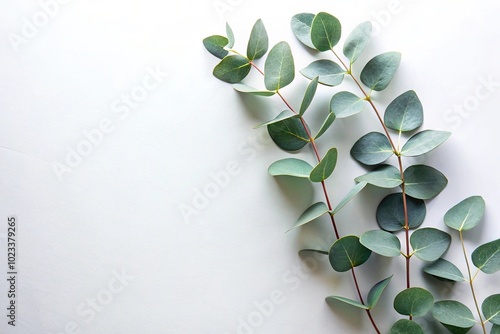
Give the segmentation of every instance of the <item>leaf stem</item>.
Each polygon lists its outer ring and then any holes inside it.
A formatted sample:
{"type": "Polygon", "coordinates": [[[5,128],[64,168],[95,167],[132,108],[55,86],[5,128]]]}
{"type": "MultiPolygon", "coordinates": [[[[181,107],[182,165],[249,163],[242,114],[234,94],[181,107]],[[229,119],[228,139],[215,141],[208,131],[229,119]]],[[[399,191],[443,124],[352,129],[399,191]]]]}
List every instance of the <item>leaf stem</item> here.
{"type": "MultiPolygon", "coordinates": [[[[355,283],[356,290],[358,294],[359,299],[361,303],[361,304],[365,305],[361,292],[358,282],[355,272],[354,267],[351,270],[352,275],[354,283],[355,283]]],[[[366,309],[366,311],[371,323],[377,334],[379,334],[381,333],[377,326],[373,317],[370,311],[370,309],[366,309]]]]}
{"type": "Polygon", "coordinates": [[[473,279],[470,266],[468,259],[464,241],[463,236],[462,230],[459,230],[460,241],[461,243],[464,256],[467,268],[468,275],[469,279],[469,283],[471,290],[471,291],[477,312],[479,317],[483,332],[485,334],[487,333],[485,325],[485,323],[483,320],[477,299],[473,283],[475,276],[476,278],[477,272],[473,279]]]}

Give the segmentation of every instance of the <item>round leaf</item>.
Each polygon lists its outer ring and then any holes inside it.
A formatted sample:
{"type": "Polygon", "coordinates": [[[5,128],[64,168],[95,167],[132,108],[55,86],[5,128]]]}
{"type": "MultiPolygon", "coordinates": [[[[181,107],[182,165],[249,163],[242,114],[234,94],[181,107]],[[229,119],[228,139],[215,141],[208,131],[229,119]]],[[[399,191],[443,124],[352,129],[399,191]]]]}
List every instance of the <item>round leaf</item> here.
{"type": "Polygon", "coordinates": [[[321,182],[327,179],[333,172],[335,168],[337,160],[338,153],[336,148],[331,148],[321,160],[313,169],[310,174],[310,180],[313,182],[321,182]]]}
{"type": "Polygon", "coordinates": [[[257,20],[252,29],[247,48],[247,56],[249,60],[259,59],[264,56],[268,49],[268,36],[264,25],[261,19],[257,20]]]}
{"type": "Polygon", "coordinates": [[[473,196],[465,199],[447,211],[444,217],[444,221],[447,226],[454,229],[459,231],[468,230],[476,226],[480,221],[484,214],[485,208],[485,203],[484,199],[480,196],[473,196]]]}
{"type": "Polygon", "coordinates": [[[282,175],[285,176],[289,176],[303,178],[309,178],[309,175],[313,167],[308,163],[302,160],[294,158],[287,158],[285,159],[279,160],[270,165],[268,169],[269,174],[273,176],[278,176],[282,175]]]}
{"type": "Polygon", "coordinates": [[[315,15],[311,13],[301,13],[293,16],[291,20],[291,28],[294,34],[299,41],[310,48],[315,49],[314,45],[312,44],[311,37],[311,26],[315,15]]]}
{"type": "Polygon", "coordinates": [[[393,155],[393,151],[389,141],[387,137],[383,134],[378,132],[370,132],[359,139],[353,146],[350,152],[354,159],[364,164],[369,165],[375,165],[383,162],[393,155]]]}
{"type": "Polygon", "coordinates": [[[401,59],[401,54],[397,52],[388,52],[374,57],[366,64],[361,73],[360,78],[361,80],[366,86],[375,91],[382,91],[387,87],[394,76],[399,66],[401,59]]]}
{"type": "Polygon", "coordinates": [[[394,130],[403,132],[412,131],[421,126],[423,122],[423,107],[416,93],[410,90],[396,97],[388,106],[384,115],[384,122],[387,127],[394,130]]]}
{"type": "Polygon", "coordinates": [[[429,265],[423,268],[423,271],[430,275],[442,280],[448,281],[461,282],[465,280],[464,276],[461,272],[455,265],[448,261],[441,258],[429,265]]]}
{"type": "Polygon", "coordinates": [[[228,43],[228,39],[225,37],[217,35],[213,35],[208,37],[203,40],[203,43],[206,49],[213,55],[221,59],[228,55],[229,52],[224,48],[228,43]]]}
{"type": "Polygon", "coordinates": [[[500,294],[496,294],[488,297],[483,301],[482,306],[482,311],[487,321],[497,325],[500,325],[500,294]]]}
{"type": "Polygon", "coordinates": [[[391,328],[389,334],[424,334],[424,332],[420,325],[413,321],[405,319],[401,319],[396,322],[391,328]]]}
{"type": "Polygon", "coordinates": [[[334,242],[329,252],[329,257],[330,263],[334,270],[340,272],[350,271],[351,269],[364,263],[368,260],[371,254],[371,251],[361,244],[357,236],[350,235],[341,238],[334,242]]]}
{"type": "Polygon", "coordinates": [[[370,309],[374,307],[375,307],[383,292],[389,283],[393,276],[394,275],[392,275],[387,278],[375,284],[370,290],[368,294],[367,302],[369,306],[370,309]]]}
{"type": "Polygon", "coordinates": [[[419,287],[413,287],[408,289],[404,290],[397,295],[394,300],[394,309],[399,313],[403,315],[411,316],[416,317],[420,317],[425,315],[432,309],[434,302],[434,298],[431,293],[424,289],[419,287]]]}
{"type": "Polygon", "coordinates": [[[233,55],[225,57],[213,70],[213,75],[217,78],[225,82],[232,83],[237,83],[244,79],[248,74],[250,72],[251,66],[246,58],[238,55],[233,55]]]}
{"type": "Polygon", "coordinates": [[[345,42],[343,50],[344,55],[349,59],[351,64],[355,62],[359,56],[363,51],[368,43],[370,39],[372,31],[372,26],[371,22],[367,21],[360,24],[350,33],[345,42]]]}
{"type": "MultiPolygon", "coordinates": [[[[377,209],[376,218],[379,225],[384,230],[392,232],[399,231],[405,227],[404,207],[402,193],[394,193],[388,195],[382,200],[377,209]]],[[[426,214],[426,210],[425,201],[406,196],[406,200],[408,215],[409,228],[414,229],[420,226],[424,221],[426,214]]]]}
{"type": "Polygon", "coordinates": [[[290,84],[293,80],[295,76],[295,70],[293,56],[289,45],[285,42],[278,42],[270,51],[267,57],[264,68],[265,70],[264,80],[266,89],[270,91],[276,91],[290,84]]]}
{"type": "Polygon", "coordinates": [[[433,317],[447,328],[464,329],[461,333],[465,333],[476,324],[474,317],[470,309],[465,305],[457,301],[449,300],[445,300],[443,301],[439,301],[435,303],[432,312],[433,317]]]}
{"type": "Polygon", "coordinates": [[[306,67],[300,71],[302,75],[311,80],[318,77],[318,83],[328,86],[335,86],[340,84],[343,80],[345,72],[338,64],[330,60],[323,59],[321,60],[317,60],[311,63],[306,67]]]}
{"type": "Polygon", "coordinates": [[[410,239],[410,243],[413,249],[414,254],[420,259],[424,261],[435,261],[441,257],[445,253],[449,246],[451,242],[451,236],[447,233],[443,231],[433,228],[422,228],[413,232],[410,239]]]}
{"type": "Polygon", "coordinates": [[[332,49],[337,44],[340,39],[341,35],[341,25],[338,19],[330,14],[323,12],[319,12],[314,18],[311,27],[311,41],[315,48],[319,51],[328,51],[332,49]]]}
{"type": "Polygon", "coordinates": [[[321,202],[317,202],[305,210],[298,219],[294,226],[289,230],[291,230],[297,227],[301,226],[314,220],[320,217],[325,214],[329,211],[327,206],[325,203],[321,202]]]}
{"type": "Polygon", "coordinates": [[[396,236],[391,233],[385,231],[377,230],[368,231],[361,235],[360,239],[360,243],[375,253],[384,256],[389,257],[393,257],[401,255],[401,245],[400,241],[396,236]]]}
{"type": "Polygon", "coordinates": [[[426,130],[416,134],[409,139],[402,148],[401,153],[404,156],[417,156],[425,154],[433,150],[446,141],[452,132],[431,130],[426,130]]]}
{"type": "Polygon", "coordinates": [[[393,188],[399,186],[402,182],[400,176],[399,170],[395,167],[390,165],[381,165],[374,170],[368,173],[363,175],[356,178],[355,181],[360,182],[365,182],[381,188],[393,188]]]}
{"type": "Polygon", "coordinates": [[[360,98],[352,93],[345,91],[343,91],[338,93],[333,96],[330,102],[330,112],[334,113],[338,118],[343,118],[351,116],[360,112],[363,110],[364,100],[360,98]]]}
{"type": "Polygon", "coordinates": [[[472,261],[474,265],[482,271],[488,274],[491,274],[499,270],[500,270],[500,238],[482,245],[475,249],[471,255],[472,261]]]}
{"type": "Polygon", "coordinates": [[[282,121],[268,125],[267,128],[270,136],[275,143],[282,149],[288,151],[296,151],[302,148],[309,142],[309,138],[307,132],[306,132],[302,123],[298,118],[289,118],[282,121]]]}
{"type": "Polygon", "coordinates": [[[438,195],[446,186],[448,182],[447,178],[439,171],[429,166],[423,165],[414,165],[407,168],[404,172],[406,192],[409,196],[423,200],[430,199],[438,195]]]}

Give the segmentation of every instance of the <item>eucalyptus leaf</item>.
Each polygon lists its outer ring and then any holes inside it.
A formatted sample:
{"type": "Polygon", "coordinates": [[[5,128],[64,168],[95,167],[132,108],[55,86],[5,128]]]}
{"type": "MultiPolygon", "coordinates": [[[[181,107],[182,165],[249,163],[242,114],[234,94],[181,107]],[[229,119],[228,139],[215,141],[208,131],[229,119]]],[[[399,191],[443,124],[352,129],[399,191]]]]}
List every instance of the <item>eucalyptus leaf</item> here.
{"type": "Polygon", "coordinates": [[[402,183],[399,170],[395,167],[391,165],[380,165],[374,170],[356,178],[355,177],[355,181],[360,182],[365,182],[372,185],[382,188],[393,188],[398,186],[402,183]]]}
{"type": "Polygon", "coordinates": [[[482,311],[487,321],[497,325],[500,325],[500,294],[495,294],[488,297],[483,301],[482,306],[482,311]]]}
{"type": "Polygon", "coordinates": [[[332,49],[337,44],[340,39],[341,35],[341,25],[339,20],[330,14],[323,12],[319,12],[314,18],[311,27],[311,41],[315,48],[319,51],[328,51],[332,49]]]}
{"type": "Polygon", "coordinates": [[[326,298],[327,303],[335,300],[340,301],[344,303],[361,309],[367,310],[370,308],[365,305],[361,304],[360,302],[347,298],[339,296],[330,296],[326,298]]]}
{"type": "Polygon", "coordinates": [[[245,84],[241,83],[235,83],[237,84],[233,84],[233,88],[237,91],[242,93],[246,93],[259,96],[265,96],[267,97],[275,95],[276,92],[272,91],[263,90],[259,90],[245,84]]]}
{"type": "Polygon", "coordinates": [[[333,211],[333,214],[335,214],[339,211],[353,198],[367,185],[367,182],[358,182],[351,190],[338,204],[333,211]]]}
{"type": "Polygon", "coordinates": [[[369,165],[375,165],[383,162],[393,155],[394,153],[388,139],[384,134],[377,132],[370,132],[359,139],[353,146],[350,152],[354,159],[364,164],[369,165]]]}
{"type": "Polygon", "coordinates": [[[391,328],[389,334],[424,334],[423,330],[419,324],[411,320],[405,319],[399,319],[391,328]]]}
{"type": "Polygon", "coordinates": [[[310,48],[315,49],[315,48],[311,40],[311,26],[315,15],[311,13],[300,13],[293,16],[291,20],[291,28],[294,34],[299,41],[310,48]]]}
{"type": "Polygon", "coordinates": [[[252,29],[247,48],[247,55],[248,59],[252,61],[260,58],[264,56],[268,49],[269,44],[268,40],[268,36],[264,25],[261,19],[257,20],[252,29]]]}
{"type": "Polygon", "coordinates": [[[266,89],[272,91],[276,91],[290,84],[293,80],[295,76],[295,70],[293,56],[289,45],[285,42],[278,42],[270,51],[267,57],[264,68],[265,70],[264,80],[266,89]]]}
{"type": "Polygon", "coordinates": [[[358,25],[349,35],[346,40],[344,44],[343,51],[344,55],[349,59],[351,64],[353,64],[364,50],[368,43],[371,37],[372,30],[372,26],[371,22],[367,21],[358,25]]]}
{"type": "Polygon", "coordinates": [[[303,99],[300,108],[299,114],[301,117],[310,105],[314,97],[315,93],[317,89],[318,81],[319,77],[315,77],[310,83],[307,88],[303,99]]]}
{"type": "Polygon", "coordinates": [[[500,238],[482,245],[475,249],[471,255],[472,261],[475,266],[482,271],[487,274],[491,274],[497,272],[500,268],[500,238]]]}
{"type": "Polygon", "coordinates": [[[491,329],[490,334],[500,334],[500,325],[493,325],[491,329]]]}
{"type": "Polygon", "coordinates": [[[330,112],[325,120],[322,125],[320,129],[314,138],[314,139],[318,139],[320,137],[326,132],[336,119],[335,114],[330,112]]]}
{"type": "Polygon", "coordinates": [[[441,257],[446,251],[449,247],[451,242],[451,236],[447,233],[443,231],[433,228],[422,228],[413,232],[410,238],[410,243],[413,249],[414,255],[420,259],[424,261],[435,261],[441,257]]]}
{"type": "Polygon", "coordinates": [[[361,265],[367,261],[371,255],[371,251],[361,244],[357,236],[349,235],[336,240],[331,247],[329,253],[329,257],[330,263],[333,269],[338,272],[343,272],[348,271],[357,266],[361,265]]]}
{"type": "Polygon", "coordinates": [[[440,172],[432,167],[424,165],[412,165],[404,171],[406,194],[415,198],[425,200],[430,199],[438,195],[446,186],[448,182],[447,178],[440,172]]]}
{"type": "Polygon", "coordinates": [[[257,128],[270,125],[276,123],[284,121],[284,120],[297,117],[298,116],[289,110],[285,110],[281,112],[273,119],[255,126],[255,128],[257,128]]]}
{"type": "Polygon", "coordinates": [[[234,34],[232,29],[228,23],[226,21],[226,33],[228,41],[227,48],[232,49],[235,43],[235,41],[234,34]]]}
{"type": "Polygon", "coordinates": [[[373,252],[383,256],[390,257],[395,257],[401,255],[401,244],[399,240],[396,236],[391,233],[385,231],[379,230],[371,230],[366,232],[360,236],[360,243],[362,244],[373,252]]]}
{"type": "Polygon", "coordinates": [[[289,118],[280,122],[271,124],[267,126],[269,134],[273,141],[282,149],[288,151],[296,151],[301,149],[309,142],[309,138],[304,126],[301,121],[297,118],[289,118]]]}
{"type": "Polygon", "coordinates": [[[225,57],[213,70],[213,75],[217,78],[225,82],[232,83],[237,83],[244,79],[248,74],[250,72],[251,66],[246,58],[238,55],[233,55],[225,57]]]}
{"type": "Polygon", "coordinates": [[[480,196],[472,196],[465,199],[447,211],[444,217],[444,221],[447,226],[456,230],[461,231],[472,229],[474,227],[479,223],[483,216],[485,211],[485,203],[484,199],[480,196]]]}
{"type": "Polygon", "coordinates": [[[388,277],[375,284],[370,290],[368,294],[367,303],[370,309],[374,308],[378,302],[383,292],[389,283],[393,276],[394,275],[392,275],[388,277]]]}
{"type": "Polygon", "coordinates": [[[423,268],[424,272],[441,280],[459,282],[466,281],[461,271],[453,263],[441,258],[436,261],[430,264],[423,268]]]}
{"type": "Polygon", "coordinates": [[[227,56],[229,52],[224,48],[228,43],[228,39],[226,37],[218,35],[213,35],[203,39],[203,43],[206,49],[213,55],[218,58],[222,59],[226,56],[227,56]]]}
{"type": "Polygon", "coordinates": [[[410,157],[411,156],[417,156],[425,154],[433,150],[439,146],[448,139],[452,132],[443,131],[429,130],[425,130],[410,137],[403,147],[401,151],[401,155],[410,157]]]}
{"type": "Polygon", "coordinates": [[[433,317],[447,328],[454,333],[467,333],[476,323],[473,315],[470,309],[465,305],[457,301],[451,300],[446,300],[442,301],[435,302],[432,312],[433,317]]]}
{"type": "Polygon", "coordinates": [[[414,91],[410,90],[405,92],[394,99],[387,107],[384,116],[384,122],[387,127],[394,130],[404,132],[413,131],[422,125],[423,121],[423,107],[417,95],[414,91]]]}
{"type": "Polygon", "coordinates": [[[403,315],[411,316],[416,317],[421,317],[427,314],[432,308],[434,304],[434,298],[430,292],[422,288],[418,287],[414,287],[403,290],[394,298],[394,309],[399,313],[403,315]]]}
{"type": "Polygon", "coordinates": [[[338,152],[336,148],[331,148],[325,155],[321,160],[313,169],[310,174],[310,180],[313,182],[321,182],[327,179],[333,172],[335,168],[338,156],[338,152]]]}
{"type": "Polygon", "coordinates": [[[361,73],[360,78],[364,85],[375,91],[381,91],[385,89],[393,78],[399,66],[401,59],[401,54],[397,52],[388,52],[374,57],[366,64],[361,73]]]}
{"type": "MultiPolygon", "coordinates": [[[[404,229],[405,225],[404,205],[403,201],[402,192],[387,195],[380,203],[376,212],[376,218],[379,225],[384,230],[392,232],[398,231],[404,229]]],[[[409,196],[406,196],[406,201],[408,216],[408,224],[410,229],[418,228],[424,221],[426,214],[426,209],[425,202],[422,200],[413,198],[409,196]]]]}
{"type": "Polygon", "coordinates": [[[311,80],[318,76],[318,83],[328,86],[336,86],[340,84],[343,80],[344,76],[346,72],[336,63],[330,60],[324,59],[320,59],[322,60],[317,60],[311,63],[306,67],[299,72],[307,78],[311,80]]]}
{"type": "Polygon", "coordinates": [[[268,169],[268,173],[273,176],[289,176],[301,178],[309,178],[310,173],[313,168],[310,164],[305,161],[299,159],[293,158],[286,158],[277,161],[270,165],[268,169]]]}
{"type": "Polygon", "coordinates": [[[303,249],[299,251],[299,255],[303,255],[301,254],[311,252],[315,253],[318,253],[323,255],[327,255],[330,253],[327,251],[320,250],[314,249],[303,249]]]}
{"type": "Polygon", "coordinates": [[[339,118],[343,118],[351,116],[360,112],[363,110],[365,100],[360,98],[354,94],[346,91],[341,91],[343,92],[336,93],[332,98],[330,102],[330,112],[332,112],[339,118]]]}
{"type": "Polygon", "coordinates": [[[289,230],[289,231],[312,221],[322,216],[328,212],[328,208],[326,204],[322,202],[317,202],[306,209],[298,219],[294,226],[289,230]]]}

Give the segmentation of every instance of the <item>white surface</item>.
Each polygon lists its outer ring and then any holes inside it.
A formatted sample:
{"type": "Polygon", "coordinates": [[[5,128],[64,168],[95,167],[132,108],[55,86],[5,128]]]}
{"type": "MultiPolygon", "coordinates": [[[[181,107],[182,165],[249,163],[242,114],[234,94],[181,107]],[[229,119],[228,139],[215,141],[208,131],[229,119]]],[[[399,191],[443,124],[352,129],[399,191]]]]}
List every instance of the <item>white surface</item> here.
{"type": "MultiPolygon", "coordinates": [[[[315,1],[218,0],[169,3],[165,1],[69,1],[16,51],[9,41],[11,33],[20,34],[25,20],[40,14],[40,1],[15,2],[2,0],[0,14],[0,146],[0,262],[0,332],[5,333],[355,333],[371,333],[369,322],[361,311],[328,306],[323,298],[334,293],[356,298],[349,275],[335,274],[326,261],[300,259],[296,252],[303,247],[328,247],[333,237],[326,219],[284,235],[304,208],[321,197],[320,189],[273,179],[266,174],[268,164],[288,155],[270,143],[267,134],[251,127],[283,109],[279,101],[242,97],[210,74],[217,61],[204,50],[201,41],[205,36],[224,33],[225,19],[231,23],[237,39],[236,49],[244,50],[253,21],[262,17],[273,43],[286,39],[293,48],[298,70],[314,59],[294,38],[289,28],[289,20],[295,13],[327,11],[340,18],[345,34],[363,20],[372,20],[380,28],[357,67],[379,52],[396,50],[404,54],[400,69],[387,91],[374,97],[381,108],[402,92],[414,88],[425,107],[425,128],[451,130],[455,133],[446,144],[421,161],[440,169],[449,179],[449,185],[439,197],[429,202],[426,225],[443,228],[442,215],[453,205],[469,195],[480,194],[487,200],[488,211],[481,227],[467,235],[468,247],[500,237],[498,202],[497,120],[500,91],[499,5],[494,1],[315,1]],[[6,325],[5,234],[7,215],[17,215],[19,222],[18,318],[15,329],[6,325]],[[85,149],[85,132],[95,134],[98,127],[108,130],[76,167],[58,178],[53,163],[65,164],[69,150],[85,149]],[[198,200],[197,193],[211,187],[213,175],[229,168],[234,175],[187,219],[180,210],[198,200]],[[144,100],[131,109],[121,102],[122,94],[139,93],[144,80],[152,86],[144,100]],[[482,82],[489,78],[496,83],[489,93],[482,82]],[[162,72],[155,82],[147,77],[151,71],[162,72]],[[242,320],[258,326],[241,328],[242,320]],[[474,100],[477,89],[487,96],[474,100]],[[454,112],[465,104],[463,115],[454,112]]],[[[350,120],[338,121],[319,144],[324,153],[331,144],[339,147],[341,162],[328,186],[336,203],[364,170],[350,159],[348,152],[354,141],[366,132],[380,129],[369,109],[350,120]]],[[[375,256],[357,271],[363,291],[391,273],[397,272],[374,315],[384,332],[399,316],[390,310],[393,296],[404,287],[402,259],[384,260],[375,256]]],[[[369,188],[337,215],[341,234],[357,234],[375,226],[374,209],[385,193],[369,188]]],[[[333,90],[322,86],[307,116],[311,126],[318,126],[333,90]]],[[[458,298],[472,307],[468,286],[434,285],[437,299],[458,298]]],[[[497,292],[498,278],[480,275],[477,281],[480,299],[497,292]]],[[[298,74],[295,83],[282,91],[296,105],[308,81],[298,74]]],[[[418,273],[419,261],[414,261],[414,284],[432,284],[418,273]]],[[[465,267],[456,243],[447,256],[465,267]]],[[[441,328],[422,321],[428,332],[442,333],[441,328]]],[[[312,162],[313,157],[307,148],[300,156],[312,162]]]]}

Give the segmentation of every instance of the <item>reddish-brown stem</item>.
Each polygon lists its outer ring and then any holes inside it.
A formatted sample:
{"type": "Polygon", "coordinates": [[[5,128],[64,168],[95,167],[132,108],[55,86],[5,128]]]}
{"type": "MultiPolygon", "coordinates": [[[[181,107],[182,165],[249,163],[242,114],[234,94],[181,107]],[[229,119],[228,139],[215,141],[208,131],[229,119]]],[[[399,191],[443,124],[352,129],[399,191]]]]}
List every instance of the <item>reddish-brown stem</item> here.
{"type": "MultiPolygon", "coordinates": [[[[358,295],[361,304],[365,305],[364,300],[362,296],[361,292],[355,272],[354,268],[352,268],[351,271],[353,279],[358,295]]],[[[369,309],[366,310],[366,311],[369,318],[373,327],[378,334],[380,334],[381,333],[376,324],[374,318],[373,318],[369,309]]]]}

